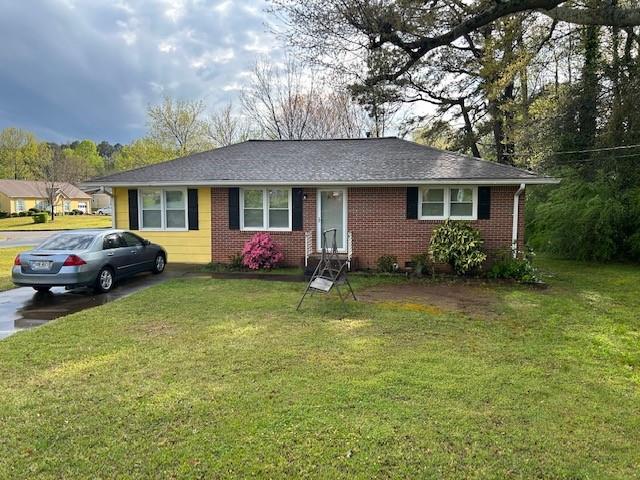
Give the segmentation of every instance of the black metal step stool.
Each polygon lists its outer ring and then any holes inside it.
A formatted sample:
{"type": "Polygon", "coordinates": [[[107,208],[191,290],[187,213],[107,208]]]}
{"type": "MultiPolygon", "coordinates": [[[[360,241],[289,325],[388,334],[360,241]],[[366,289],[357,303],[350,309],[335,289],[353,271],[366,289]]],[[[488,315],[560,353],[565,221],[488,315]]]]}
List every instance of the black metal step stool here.
{"type": "Polygon", "coordinates": [[[334,228],[322,232],[323,237],[321,258],[312,275],[303,295],[296,308],[298,311],[307,293],[317,292],[327,294],[335,288],[343,304],[345,300],[339,287],[346,284],[354,300],[358,301],[347,278],[348,260],[340,260],[337,250],[337,230],[334,228]],[[327,234],[332,234],[331,251],[327,254],[327,234]]]}

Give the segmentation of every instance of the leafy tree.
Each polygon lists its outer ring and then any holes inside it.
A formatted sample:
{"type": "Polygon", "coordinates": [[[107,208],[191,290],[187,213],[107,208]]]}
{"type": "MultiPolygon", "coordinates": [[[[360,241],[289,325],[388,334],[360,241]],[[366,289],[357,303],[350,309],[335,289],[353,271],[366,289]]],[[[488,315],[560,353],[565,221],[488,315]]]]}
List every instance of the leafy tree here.
{"type": "Polygon", "coordinates": [[[38,147],[38,143],[34,134],[22,129],[12,127],[8,127],[0,132],[0,178],[28,179],[30,175],[29,165],[33,160],[37,153],[38,147]]]}
{"type": "Polygon", "coordinates": [[[248,140],[252,135],[252,128],[246,119],[234,114],[232,102],[221,109],[210,116],[206,125],[206,130],[209,140],[217,147],[222,147],[248,140]]]}
{"type": "Polygon", "coordinates": [[[151,138],[145,137],[122,147],[114,156],[114,168],[117,170],[126,170],[145,166],[176,158],[180,153],[175,149],[169,148],[162,144],[151,138]]]}
{"type": "Polygon", "coordinates": [[[162,145],[167,149],[176,149],[181,156],[206,150],[212,147],[211,143],[207,140],[206,124],[204,120],[205,104],[200,100],[175,100],[167,95],[160,104],[150,105],[147,110],[149,136],[162,145]]]}
{"type": "Polygon", "coordinates": [[[82,176],[87,178],[103,172],[105,169],[104,160],[99,154],[95,143],[91,140],[73,141],[70,146],[62,149],[62,155],[68,158],[73,159],[83,172],[82,176]]]}

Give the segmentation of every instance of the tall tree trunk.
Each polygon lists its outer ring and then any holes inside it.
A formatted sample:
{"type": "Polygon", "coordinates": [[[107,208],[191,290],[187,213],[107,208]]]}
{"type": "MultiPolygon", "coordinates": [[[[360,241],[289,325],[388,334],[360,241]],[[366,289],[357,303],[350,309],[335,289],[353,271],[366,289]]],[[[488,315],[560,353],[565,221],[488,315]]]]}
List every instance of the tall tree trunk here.
{"type": "Polygon", "coordinates": [[[482,158],[478,147],[473,129],[473,126],[469,115],[469,111],[464,102],[464,100],[460,100],[460,106],[465,126],[464,128],[465,132],[465,142],[467,146],[471,149],[472,155],[477,158],[482,158]]]}

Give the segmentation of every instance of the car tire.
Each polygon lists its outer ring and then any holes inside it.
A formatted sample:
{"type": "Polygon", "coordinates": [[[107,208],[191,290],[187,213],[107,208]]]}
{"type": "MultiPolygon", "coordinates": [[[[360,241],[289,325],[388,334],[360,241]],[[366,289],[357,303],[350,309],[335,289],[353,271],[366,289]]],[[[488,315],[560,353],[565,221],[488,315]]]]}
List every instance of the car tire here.
{"type": "Polygon", "coordinates": [[[96,279],[96,283],[94,288],[97,293],[106,293],[110,291],[113,287],[115,282],[113,270],[108,267],[103,267],[99,272],[96,279]]]}
{"type": "Polygon", "coordinates": [[[166,266],[166,259],[164,255],[162,254],[158,254],[155,259],[154,262],[154,266],[152,272],[155,274],[159,274],[163,272],[166,266]]]}
{"type": "Polygon", "coordinates": [[[40,293],[44,293],[50,291],[51,287],[52,286],[33,286],[33,289],[40,293]]]}

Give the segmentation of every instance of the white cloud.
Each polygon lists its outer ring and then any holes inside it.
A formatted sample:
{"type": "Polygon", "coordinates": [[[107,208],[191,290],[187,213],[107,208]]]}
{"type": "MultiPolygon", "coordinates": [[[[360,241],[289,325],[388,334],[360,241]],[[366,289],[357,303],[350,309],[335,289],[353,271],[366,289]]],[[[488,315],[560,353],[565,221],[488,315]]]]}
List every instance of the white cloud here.
{"type": "Polygon", "coordinates": [[[233,4],[234,3],[230,0],[226,0],[216,5],[213,9],[217,12],[221,14],[227,14],[233,4]]]}
{"type": "Polygon", "coordinates": [[[186,5],[184,0],[166,0],[164,1],[166,8],[164,12],[165,16],[175,23],[184,17],[185,13],[185,9],[186,5]]]}
{"type": "Polygon", "coordinates": [[[159,51],[164,53],[168,53],[175,52],[176,50],[176,46],[170,42],[168,41],[163,41],[159,43],[158,48],[159,51]]]}
{"type": "Polygon", "coordinates": [[[119,36],[124,40],[126,44],[130,46],[136,43],[137,39],[138,20],[134,17],[130,17],[127,21],[119,20],[115,23],[121,30],[119,36]]]}
{"type": "Polygon", "coordinates": [[[243,87],[244,86],[237,82],[233,82],[235,83],[228,84],[222,87],[222,90],[226,92],[231,91],[241,91],[243,87]]]}
{"type": "Polygon", "coordinates": [[[250,30],[245,32],[246,36],[249,37],[250,42],[242,46],[247,51],[259,54],[266,54],[270,52],[274,49],[273,40],[265,35],[260,35],[256,32],[250,30]]]}
{"type": "Polygon", "coordinates": [[[224,49],[218,49],[214,51],[208,52],[196,58],[191,61],[190,66],[195,69],[200,69],[205,67],[211,64],[225,64],[231,61],[235,56],[234,50],[230,48],[224,49]]]}

